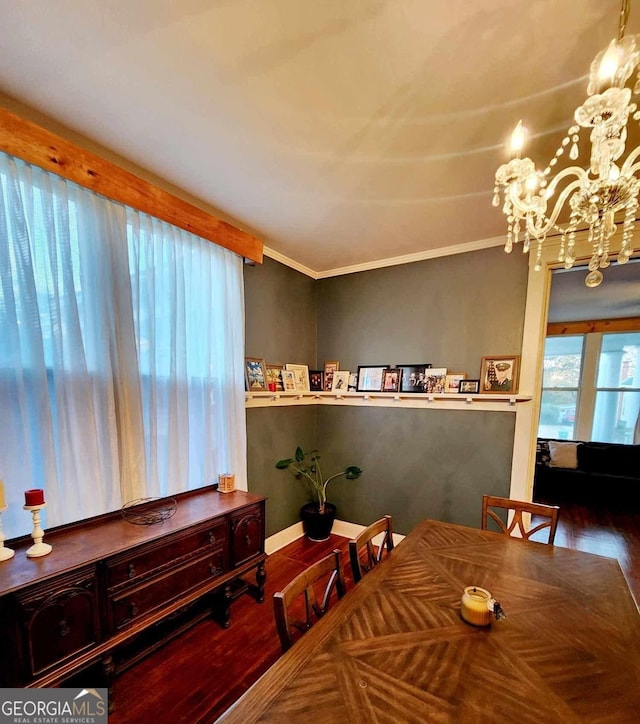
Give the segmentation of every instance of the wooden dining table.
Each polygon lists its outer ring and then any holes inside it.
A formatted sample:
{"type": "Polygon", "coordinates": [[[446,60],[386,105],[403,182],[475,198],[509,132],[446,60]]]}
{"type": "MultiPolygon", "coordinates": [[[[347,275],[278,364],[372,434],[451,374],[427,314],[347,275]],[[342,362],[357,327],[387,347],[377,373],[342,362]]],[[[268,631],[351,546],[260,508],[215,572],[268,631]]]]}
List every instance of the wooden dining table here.
{"type": "Polygon", "coordinates": [[[369,723],[448,722],[616,722],[640,722],[640,614],[616,560],[564,548],[510,538],[502,534],[426,519],[307,633],[217,721],[227,724],[257,722],[369,723]],[[485,587],[501,604],[507,617],[483,628],[470,625],[461,618],[461,597],[466,586],[485,587]]]}

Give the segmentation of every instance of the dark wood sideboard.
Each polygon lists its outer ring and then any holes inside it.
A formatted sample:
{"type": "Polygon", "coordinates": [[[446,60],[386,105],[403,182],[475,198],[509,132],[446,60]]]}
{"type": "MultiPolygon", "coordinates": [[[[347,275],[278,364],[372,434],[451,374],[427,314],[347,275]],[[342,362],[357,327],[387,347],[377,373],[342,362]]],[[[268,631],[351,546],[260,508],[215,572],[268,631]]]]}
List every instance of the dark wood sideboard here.
{"type": "Polygon", "coordinates": [[[122,652],[140,657],[204,615],[216,612],[223,627],[229,626],[231,600],[248,591],[261,603],[264,599],[265,498],[241,491],[223,494],[213,486],[172,496],[178,502],[174,516],[152,525],[133,525],[116,512],[45,532],[44,540],[54,546],[51,554],[31,560],[25,555],[32,538],[14,541],[15,557],[0,564],[0,636],[4,653],[0,659],[0,687],[55,687],[89,666],[102,664],[105,685],[110,687],[119,669],[129,664],[122,652]],[[255,584],[243,577],[255,574],[255,584]],[[166,627],[172,620],[179,620],[179,625],[166,627]]]}

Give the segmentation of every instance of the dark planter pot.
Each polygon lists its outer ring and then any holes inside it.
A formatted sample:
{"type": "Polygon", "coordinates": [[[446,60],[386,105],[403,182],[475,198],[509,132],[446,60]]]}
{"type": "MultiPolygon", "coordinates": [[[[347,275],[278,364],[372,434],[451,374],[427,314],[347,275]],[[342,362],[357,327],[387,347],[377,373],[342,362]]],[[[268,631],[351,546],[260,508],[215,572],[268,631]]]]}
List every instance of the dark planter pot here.
{"type": "Polygon", "coordinates": [[[307,503],[301,509],[300,513],[303,524],[303,527],[306,537],[313,541],[324,541],[329,538],[336,514],[336,508],[333,504],[325,503],[325,510],[323,514],[319,512],[317,503],[307,503]]]}

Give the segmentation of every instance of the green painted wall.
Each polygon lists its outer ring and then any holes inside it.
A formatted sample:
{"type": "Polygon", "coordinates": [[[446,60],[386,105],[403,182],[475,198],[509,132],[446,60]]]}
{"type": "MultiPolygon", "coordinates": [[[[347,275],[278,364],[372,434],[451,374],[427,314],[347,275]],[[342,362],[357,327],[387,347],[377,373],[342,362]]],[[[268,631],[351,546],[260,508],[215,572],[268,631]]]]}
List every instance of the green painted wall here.
{"type": "Polygon", "coordinates": [[[249,491],[267,496],[267,537],[299,521],[299,511],[302,505],[310,499],[303,483],[295,479],[289,471],[275,469],[275,463],[280,459],[292,457],[298,444],[305,449],[312,449],[316,446],[317,432],[317,414],[315,406],[301,406],[297,407],[257,408],[247,409],[248,471],[249,491]]]}
{"type": "MultiPolygon", "coordinates": [[[[521,254],[506,255],[500,247],[318,281],[318,360],[338,359],[342,369],[356,370],[358,365],[428,362],[474,378],[479,377],[482,356],[516,354],[521,352],[527,280],[527,257],[521,254]]],[[[479,525],[482,493],[509,495],[515,413],[373,408],[324,407],[319,409],[318,442],[329,470],[336,470],[353,463],[366,470],[360,481],[332,483],[331,501],[338,505],[340,518],[364,524],[391,512],[397,531],[406,533],[424,516],[462,524],[479,525]]]]}
{"type": "MultiPolygon", "coordinates": [[[[427,362],[478,378],[481,356],[521,353],[527,278],[527,257],[521,254],[505,255],[500,247],[485,250],[316,281],[271,260],[245,270],[246,354],[279,363],[294,362],[322,366],[324,359],[339,359],[342,369],[356,370],[358,365],[427,362]]],[[[407,533],[422,518],[429,517],[475,526],[479,525],[482,493],[509,494],[515,413],[495,412],[313,406],[247,409],[248,465],[249,490],[267,495],[267,535],[299,521],[298,510],[308,497],[302,485],[274,467],[275,460],[293,455],[296,445],[321,448],[325,471],[331,473],[354,463],[366,471],[357,481],[335,480],[330,484],[329,499],[338,505],[340,518],[364,524],[391,512],[397,532],[407,533]]]]}
{"type": "Polygon", "coordinates": [[[363,468],[364,474],[354,482],[341,478],[331,482],[328,497],[338,508],[337,516],[341,519],[365,525],[385,514],[392,514],[396,532],[407,534],[421,519],[430,518],[479,527],[482,493],[509,496],[510,474],[515,414],[506,412],[401,409],[327,406],[318,408],[318,433],[326,472],[333,473],[349,465],[357,465],[363,468]]]}
{"type": "MultiPolygon", "coordinates": [[[[312,366],[316,364],[316,328],[317,314],[316,299],[317,283],[312,279],[266,257],[263,265],[246,266],[244,272],[245,296],[245,355],[263,358],[268,362],[282,364],[295,362],[312,366]]],[[[298,444],[312,448],[317,442],[317,417],[315,406],[302,407],[260,408],[247,409],[247,445],[248,487],[251,492],[267,496],[267,537],[297,522],[301,505],[307,501],[306,490],[288,472],[275,470],[276,460],[291,456],[298,444]]]]}
{"type": "Polygon", "coordinates": [[[276,364],[295,363],[312,366],[316,364],[317,336],[317,306],[316,302],[317,282],[303,274],[265,257],[263,265],[245,266],[244,273],[245,295],[245,356],[263,358],[267,362],[276,364]]]}
{"type": "Polygon", "coordinates": [[[457,372],[466,372],[469,378],[479,377],[481,356],[520,354],[527,283],[527,256],[520,253],[505,254],[500,246],[485,250],[325,279],[318,282],[318,361],[339,359],[342,369],[356,370],[358,365],[426,362],[457,372]]]}

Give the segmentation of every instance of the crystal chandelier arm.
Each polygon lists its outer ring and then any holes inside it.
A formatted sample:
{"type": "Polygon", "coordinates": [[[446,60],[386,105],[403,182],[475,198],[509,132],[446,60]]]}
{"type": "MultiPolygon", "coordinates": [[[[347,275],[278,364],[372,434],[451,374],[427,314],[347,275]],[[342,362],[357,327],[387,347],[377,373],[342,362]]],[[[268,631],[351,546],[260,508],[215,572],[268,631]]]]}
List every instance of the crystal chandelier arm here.
{"type": "Polygon", "coordinates": [[[515,210],[516,210],[523,216],[540,209],[540,197],[528,195],[527,197],[522,197],[518,192],[518,188],[519,184],[516,181],[508,185],[508,198],[515,210]]]}
{"type": "Polygon", "coordinates": [[[531,197],[529,202],[517,193],[518,183],[512,183],[509,187],[509,199],[515,209],[527,218],[527,227],[530,233],[538,238],[545,235],[553,228],[562,209],[567,199],[574,191],[579,189],[587,179],[587,174],[582,168],[575,166],[563,170],[554,178],[545,191],[545,197],[538,195],[531,197]],[[571,176],[577,177],[566,186],[559,195],[552,212],[548,218],[546,218],[547,200],[554,192],[560,181],[571,176]]]}
{"type": "MultiPolygon", "coordinates": [[[[527,217],[527,228],[531,234],[537,238],[544,238],[551,229],[554,228],[559,215],[562,210],[567,199],[573,192],[579,190],[582,184],[582,180],[576,179],[563,189],[559,195],[555,205],[549,217],[540,215],[536,217],[532,216],[527,217]],[[544,224],[540,223],[544,220],[544,224]]],[[[584,176],[587,174],[581,169],[576,169],[583,172],[584,176]]]]}
{"type": "Polygon", "coordinates": [[[638,169],[638,165],[634,165],[636,160],[640,157],[640,146],[629,153],[621,168],[621,175],[626,176],[634,174],[638,169]]]}
{"type": "Polygon", "coordinates": [[[588,182],[588,174],[583,168],[576,166],[572,166],[564,169],[555,176],[547,186],[546,194],[548,198],[555,193],[557,185],[565,178],[569,176],[574,176],[577,178],[565,188],[560,195],[558,200],[563,199],[563,204],[566,197],[568,189],[572,190],[588,182]]]}
{"type": "Polygon", "coordinates": [[[541,202],[543,207],[546,208],[546,199],[553,195],[559,183],[568,176],[575,176],[577,179],[567,186],[560,195],[558,201],[562,200],[562,205],[569,193],[588,181],[588,173],[583,169],[577,166],[573,166],[562,170],[551,182],[547,187],[544,198],[540,195],[523,197],[517,190],[522,187],[522,182],[513,182],[509,184],[509,199],[515,208],[523,213],[536,212],[540,210],[541,202]]]}

